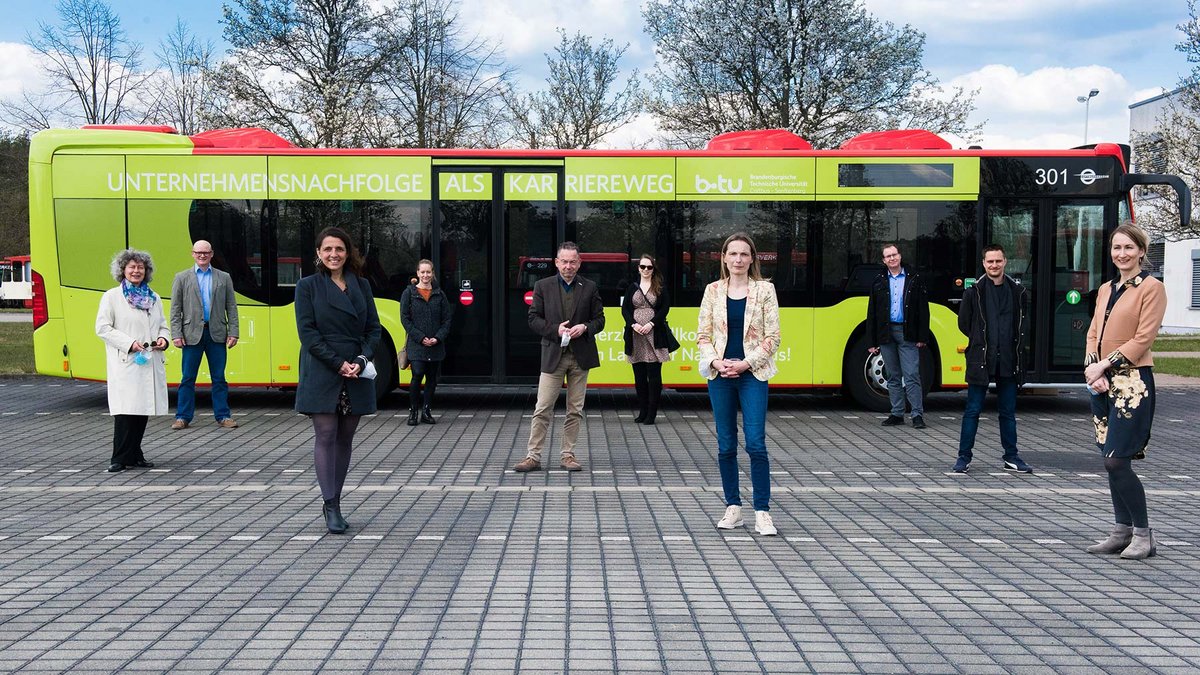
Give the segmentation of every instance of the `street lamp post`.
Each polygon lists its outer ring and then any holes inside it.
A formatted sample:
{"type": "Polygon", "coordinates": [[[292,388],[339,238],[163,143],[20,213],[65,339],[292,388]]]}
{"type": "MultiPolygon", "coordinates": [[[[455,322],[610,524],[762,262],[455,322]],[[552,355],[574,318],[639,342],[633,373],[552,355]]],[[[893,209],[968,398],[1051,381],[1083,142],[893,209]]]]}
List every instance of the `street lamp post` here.
{"type": "Polygon", "coordinates": [[[1090,100],[1099,94],[1099,89],[1092,88],[1086,96],[1078,96],[1076,101],[1085,104],[1085,118],[1084,145],[1087,145],[1088,141],[1088,127],[1090,108],[1090,100]]]}

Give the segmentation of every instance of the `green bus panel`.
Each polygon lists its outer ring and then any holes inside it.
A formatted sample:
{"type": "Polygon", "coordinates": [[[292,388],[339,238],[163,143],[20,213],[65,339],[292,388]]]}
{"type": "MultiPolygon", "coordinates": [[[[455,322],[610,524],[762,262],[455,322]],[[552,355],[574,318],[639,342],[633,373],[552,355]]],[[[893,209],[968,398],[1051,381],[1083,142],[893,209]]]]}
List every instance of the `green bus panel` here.
{"type": "Polygon", "coordinates": [[[175,155],[128,155],[126,163],[126,171],[121,178],[108,181],[108,188],[123,186],[129,199],[267,199],[267,158],[263,156],[175,155]]]}
{"type": "Polygon", "coordinates": [[[173,276],[177,272],[194,266],[195,261],[191,254],[192,244],[189,225],[189,215],[192,199],[151,200],[147,199],[131,199],[127,201],[128,213],[128,239],[132,247],[150,252],[155,268],[155,288],[162,287],[163,295],[170,295],[173,276]]]}
{"type": "Polygon", "coordinates": [[[978,157],[817,157],[816,162],[816,190],[819,200],[858,200],[867,199],[883,201],[888,199],[919,200],[924,196],[947,200],[960,199],[976,199],[980,183],[980,162],[978,157]]]}
{"type": "MultiPolygon", "coordinates": [[[[296,324],[294,303],[285,306],[269,308],[269,313],[271,330],[270,382],[276,386],[296,385],[298,381],[298,371],[300,347],[296,324]]],[[[375,298],[376,307],[384,333],[392,341],[390,346],[385,342],[381,347],[382,352],[398,349],[404,343],[405,335],[400,320],[399,301],[375,298]]],[[[408,383],[408,370],[400,373],[400,384],[408,383]]],[[[390,356],[394,358],[395,354],[393,350],[390,356]]]]}
{"type": "Polygon", "coordinates": [[[439,176],[439,199],[445,201],[490,201],[493,196],[493,181],[491,172],[441,172],[439,176]]]}
{"type": "Polygon", "coordinates": [[[675,197],[675,158],[667,157],[628,158],[624,157],[568,157],[565,163],[565,198],[570,201],[609,201],[613,200],[642,201],[673,201],[675,197]]]}
{"type": "Polygon", "coordinates": [[[726,200],[759,200],[782,201],[811,200],[816,190],[815,171],[815,157],[795,158],[727,157],[715,158],[681,157],[677,159],[676,194],[678,199],[703,201],[726,200]]]}
{"type": "MultiPolygon", "coordinates": [[[[103,291],[72,288],[63,288],[62,294],[65,344],[67,346],[72,377],[94,380],[106,380],[106,362],[103,341],[96,335],[95,324],[103,291]]],[[[106,289],[116,286],[116,282],[110,278],[106,289]]],[[[161,285],[153,283],[152,288],[157,292],[161,285]]],[[[62,348],[60,344],[54,352],[60,355],[62,348]]]]}
{"type": "Polygon", "coordinates": [[[558,174],[546,172],[531,172],[527,173],[513,172],[504,173],[504,199],[511,201],[553,201],[557,199],[558,187],[558,174]]]}
{"type": "Polygon", "coordinates": [[[430,157],[378,156],[352,156],[274,156],[269,158],[269,172],[266,183],[271,199],[312,200],[429,200],[432,194],[431,163],[430,157]]]}
{"type": "Polygon", "coordinates": [[[56,155],[52,164],[53,186],[53,194],[56,199],[123,199],[125,195],[124,183],[125,157],[121,155],[56,155]]]}
{"type": "Polygon", "coordinates": [[[103,199],[60,199],[55,201],[55,222],[59,273],[61,285],[105,291],[116,283],[110,272],[110,264],[116,253],[126,247],[125,201],[121,200],[103,199]]]}

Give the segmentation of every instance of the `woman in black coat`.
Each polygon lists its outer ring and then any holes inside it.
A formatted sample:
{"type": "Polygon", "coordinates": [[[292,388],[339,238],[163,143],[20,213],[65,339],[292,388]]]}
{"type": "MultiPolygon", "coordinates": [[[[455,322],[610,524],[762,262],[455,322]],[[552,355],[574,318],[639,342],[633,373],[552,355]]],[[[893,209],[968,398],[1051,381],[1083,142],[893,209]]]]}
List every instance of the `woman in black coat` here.
{"type": "Polygon", "coordinates": [[[667,323],[670,301],[653,256],[644,253],[638,262],[639,280],[630,285],[622,301],[621,309],[626,325],[624,333],[625,353],[633,368],[639,411],[634,423],[654,425],[662,390],[661,364],[671,359],[670,352],[680,348],[667,323]]]}
{"type": "Polygon", "coordinates": [[[317,236],[317,273],[303,278],[296,284],[295,305],[298,332],[301,344],[296,410],[311,417],[314,429],[314,455],[315,469],[324,501],[323,512],[329,532],[337,534],[344,533],[349,526],[340,511],[340,499],[350,462],[353,437],[361,417],[376,411],[375,388],[372,380],[364,376],[381,339],[381,329],[370,286],[359,274],[363,263],[348,234],[340,228],[329,227],[317,236]]]}
{"type": "Polygon", "coordinates": [[[411,366],[409,427],[418,425],[418,401],[422,399],[421,382],[424,378],[423,405],[420,409],[420,422],[432,424],[437,423],[430,411],[440,370],[440,364],[446,354],[444,343],[451,327],[452,311],[449,301],[443,291],[433,285],[434,274],[433,263],[429,260],[423,259],[418,262],[417,283],[406,288],[401,297],[401,322],[406,332],[406,355],[411,366]]]}

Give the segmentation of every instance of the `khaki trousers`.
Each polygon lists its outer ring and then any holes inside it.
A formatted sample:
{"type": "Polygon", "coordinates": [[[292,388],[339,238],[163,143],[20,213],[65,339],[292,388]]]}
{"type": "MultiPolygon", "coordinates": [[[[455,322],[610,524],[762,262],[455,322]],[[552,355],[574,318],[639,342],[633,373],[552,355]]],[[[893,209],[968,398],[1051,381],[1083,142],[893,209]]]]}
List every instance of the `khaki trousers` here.
{"type": "Polygon", "coordinates": [[[553,411],[565,379],[567,386],[566,415],[561,444],[561,457],[573,456],[581,422],[583,417],[588,371],[579,366],[573,354],[569,351],[563,353],[554,373],[541,373],[538,388],[537,401],[531,425],[527,456],[540,462],[542,451],[550,424],[553,418],[553,411]]]}

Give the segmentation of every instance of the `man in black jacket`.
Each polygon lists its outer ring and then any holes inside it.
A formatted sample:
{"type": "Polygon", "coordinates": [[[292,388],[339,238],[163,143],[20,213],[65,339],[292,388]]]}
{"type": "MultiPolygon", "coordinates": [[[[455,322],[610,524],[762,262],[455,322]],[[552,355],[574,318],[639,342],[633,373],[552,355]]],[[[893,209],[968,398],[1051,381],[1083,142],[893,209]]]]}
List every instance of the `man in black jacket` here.
{"type": "Polygon", "coordinates": [[[920,351],[929,341],[929,310],[926,289],[920,276],[902,266],[900,253],[897,246],[889,243],[882,247],[883,262],[888,269],[873,282],[869,298],[866,328],[868,332],[871,354],[882,353],[888,377],[887,384],[892,411],[882,426],[904,425],[905,397],[911,407],[913,428],[924,429],[922,390],[920,378],[920,351]]]}
{"type": "Polygon", "coordinates": [[[1002,246],[992,244],[985,248],[982,260],[985,272],[972,287],[965,289],[958,316],[959,328],[969,339],[966,355],[967,406],[962,421],[958,458],[953,468],[955,472],[964,473],[969,470],[979,417],[991,381],[996,383],[1001,443],[1004,451],[1003,468],[1011,472],[1032,473],[1032,468],[1018,456],[1015,410],[1017,390],[1025,376],[1029,312],[1029,290],[1005,274],[1006,258],[1002,246]]]}

